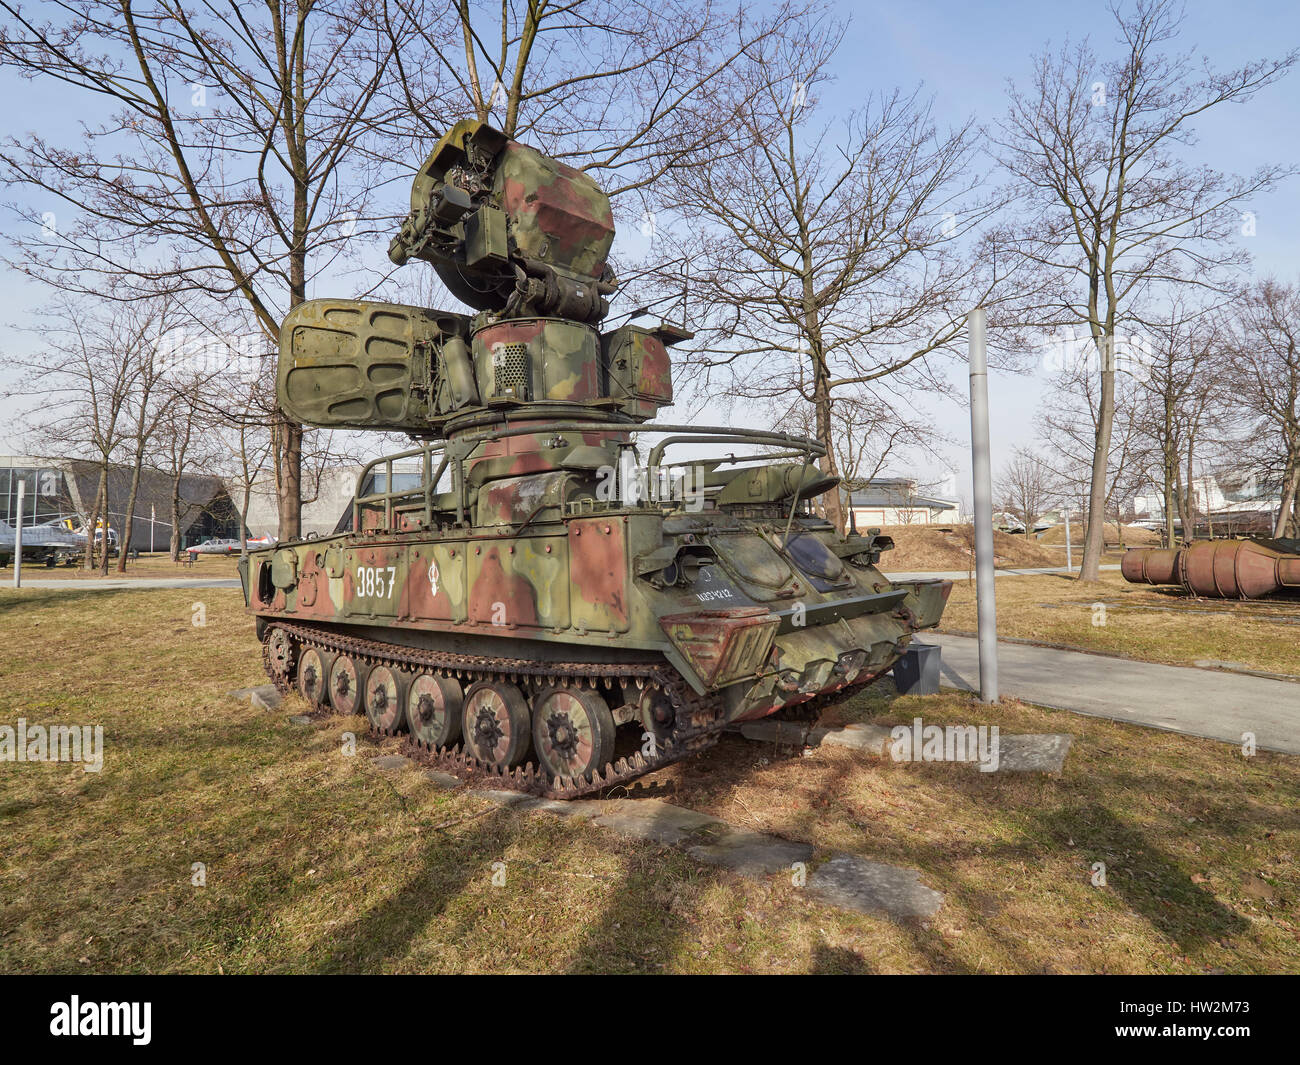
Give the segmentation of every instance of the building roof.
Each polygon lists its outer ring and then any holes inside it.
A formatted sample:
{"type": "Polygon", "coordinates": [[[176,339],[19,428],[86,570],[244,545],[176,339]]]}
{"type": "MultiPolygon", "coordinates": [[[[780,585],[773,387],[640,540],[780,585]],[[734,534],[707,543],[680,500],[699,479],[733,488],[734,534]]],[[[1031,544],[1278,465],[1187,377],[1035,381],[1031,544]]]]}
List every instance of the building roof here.
{"type": "Polygon", "coordinates": [[[911,494],[894,490],[869,488],[867,491],[851,494],[851,506],[916,507],[926,507],[934,509],[957,509],[958,501],[911,494]]]}

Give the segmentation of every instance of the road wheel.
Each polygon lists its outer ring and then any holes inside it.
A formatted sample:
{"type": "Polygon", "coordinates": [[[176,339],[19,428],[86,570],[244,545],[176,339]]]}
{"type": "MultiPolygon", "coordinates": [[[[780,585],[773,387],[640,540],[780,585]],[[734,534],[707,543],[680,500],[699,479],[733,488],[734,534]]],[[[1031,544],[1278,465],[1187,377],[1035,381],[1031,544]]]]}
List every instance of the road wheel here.
{"type": "Polygon", "coordinates": [[[643,728],[642,741],[643,751],[648,744],[650,754],[658,754],[666,743],[676,724],[675,712],[669,698],[663,690],[652,686],[647,686],[643,690],[638,702],[638,711],[643,728]]]}
{"type": "Polygon", "coordinates": [[[362,695],[366,671],[365,666],[346,654],[340,654],[334,661],[329,674],[329,694],[330,704],[336,712],[347,715],[360,713],[362,695]]]}
{"type": "Polygon", "coordinates": [[[499,768],[511,768],[522,764],[528,756],[531,746],[530,720],[527,703],[517,687],[507,683],[480,683],[471,687],[466,697],[462,723],[466,748],[470,754],[482,761],[499,768]]]}
{"type": "Polygon", "coordinates": [[[434,749],[451,746],[459,741],[462,734],[462,716],[464,705],[464,694],[459,683],[453,679],[425,672],[417,674],[408,687],[406,695],[406,721],[411,734],[419,743],[434,749]]]}
{"type": "Polygon", "coordinates": [[[589,780],[610,761],[614,753],[616,726],[606,701],[594,691],[568,688],[551,688],[540,692],[534,701],[533,720],[533,740],[538,762],[550,778],[579,778],[589,780]]]}
{"type": "Polygon", "coordinates": [[[400,731],[405,723],[398,677],[388,666],[376,665],[370,670],[366,680],[364,702],[366,714],[373,728],[378,731],[387,733],[400,731]]]}
{"type": "Polygon", "coordinates": [[[266,649],[266,664],[279,690],[287,692],[293,678],[294,662],[294,645],[292,637],[282,628],[276,627],[268,634],[266,649]]]}
{"type": "Polygon", "coordinates": [[[329,674],[329,662],[326,655],[314,647],[308,647],[301,652],[297,674],[298,694],[316,710],[324,709],[329,704],[327,682],[329,674]]]}

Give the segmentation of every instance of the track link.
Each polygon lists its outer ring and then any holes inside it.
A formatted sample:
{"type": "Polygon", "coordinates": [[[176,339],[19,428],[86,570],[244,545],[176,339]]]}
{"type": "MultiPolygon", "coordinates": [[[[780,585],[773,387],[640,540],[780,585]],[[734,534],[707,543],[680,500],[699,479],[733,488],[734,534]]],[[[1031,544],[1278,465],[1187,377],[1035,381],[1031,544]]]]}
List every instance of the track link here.
{"type": "MultiPolygon", "coordinates": [[[[532,762],[513,769],[503,769],[478,760],[460,745],[435,749],[406,736],[403,753],[428,766],[443,769],[469,780],[546,798],[571,799],[596,794],[683,759],[716,744],[725,726],[717,699],[696,697],[673,669],[659,662],[604,664],[573,662],[543,663],[522,659],[507,659],[422,650],[320,630],[307,626],[278,622],[267,627],[263,640],[263,663],[269,677],[283,696],[293,691],[297,666],[304,648],[344,654],[373,666],[434,672],[459,681],[464,688],[480,680],[540,686],[560,681],[572,686],[596,689],[603,683],[662,690],[674,709],[674,727],[669,735],[634,754],[609,763],[589,780],[582,778],[551,778],[532,762]],[[291,653],[284,655],[284,639],[290,640],[291,653]]],[[[312,708],[315,716],[331,712],[327,705],[319,703],[312,708]]],[[[393,735],[396,731],[371,728],[371,736],[393,735]]]]}

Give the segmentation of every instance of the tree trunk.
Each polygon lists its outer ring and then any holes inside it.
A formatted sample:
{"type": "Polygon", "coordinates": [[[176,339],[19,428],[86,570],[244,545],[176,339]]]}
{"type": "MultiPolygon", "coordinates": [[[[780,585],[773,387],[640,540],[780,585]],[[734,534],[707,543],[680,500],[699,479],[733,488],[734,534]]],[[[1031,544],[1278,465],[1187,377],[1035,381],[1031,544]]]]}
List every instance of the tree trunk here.
{"type": "Polygon", "coordinates": [[[1165,527],[1166,547],[1172,547],[1174,543],[1174,494],[1177,478],[1177,455],[1174,434],[1174,422],[1173,399],[1166,384],[1164,400],[1164,421],[1161,448],[1163,483],[1163,503],[1165,527]]]}
{"type": "Polygon", "coordinates": [[[133,536],[134,513],[137,499],[143,461],[143,452],[136,452],[124,521],[124,527],[119,543],[119,555],[116,569],[121,573],[125,573],[126,569],[127,554],[131,547],[133,536]]]}
{"type": "Polygon", "coordinates": [[[95,529],[102,513],[101,501],[106,490],[106,469],[101,465],[100,474],[91,508],[87,516],[86,534],[87,540],[84,553],[83,568],[88,571],[94,570],[95,566],[94,552],[95,546],[95,529]]]}
{"type": "Polygon", "coordinates": [[[278,506],[279,529],[278,540],[298,539],[301,535],[301,464],[303,427],[279,414],[280,423],[278,436],[280,469],[278,480],[279,495],[278,506]]]}
{"type": "Polygon", "coordinates": [[[101,510],[103,525],[103,534],[99,567],[102,576],[107,576],[109,567],[109,559],[110,547],[109,536],[111,527],[109,506],[110,502],[107,479],[107,472],[105,472],[105,481],[102,496],[102,505],[101,510]]]}
{"type": "Polygon", "coordinates": [[[1163,502],[1165,529],[1165,547],[1172,547],[1175,539],[1174,524],[1175,493],[1178,489],[1176,471],[1176,463],[1166,449],[1163,462],[1163,502]]]}
{"type": "Polygon", "coordinates": [[[180,491],[181,475],[177,473],[172,482],[171,507],[171,533],[169,547],[169,555],[173,562],[179,561],[181,536],[180,529],[180,491]]]}
{"type": "Polygon", "coordinates": [[[1080,581],[1096,581],[1100,579],[1100,567],[1104,544],[1104,529],[1108,464],[1114,417],[1115,393],[1113,344],[1108,336],[1103,342],[1097,340],[1101,354],[1101,390],[1088,501],[1088,511],[1081,568],[1079,577],[1080,581]]]}
{"type": "MultiPolygon", "coordinates": [[[[829,393],[825,384],[825,373],[821,372],[815,390],[817,439],[826,449],[826,454],[819,459],[819,466],[824,473],[831,476],[839,476],[834,452],[829,393]]],[[[835,529],[837,536],[844,536],[844,510],[838,486],[822,496],[825,507],[825,516],[835,529]]]]}
{"type": "MultiPolygon", "coordinates": [[[[1293,457],[1290,464],[1291,468],[1288,476],[1284,480],[1284,487],[1273,535],[1280,538],[1287,536],[1288,527],[1291,523],[1293,509],[1300,500],[1297,495],[1297,490],[1300,485],[1300,461],[1293,457]]],[[[1300,525],[1296,531],[1300,535],[1300,525]]]]}
{"type": "Polygon", "coordinates": [[[242,558],[246,559],[249,553],[248,549],[249,531],[247,525],[247,515],[250,503],[251,490],[246,480],[243,492],[242,505],[240,511],[241,549],[240,554],[242,558]]]}

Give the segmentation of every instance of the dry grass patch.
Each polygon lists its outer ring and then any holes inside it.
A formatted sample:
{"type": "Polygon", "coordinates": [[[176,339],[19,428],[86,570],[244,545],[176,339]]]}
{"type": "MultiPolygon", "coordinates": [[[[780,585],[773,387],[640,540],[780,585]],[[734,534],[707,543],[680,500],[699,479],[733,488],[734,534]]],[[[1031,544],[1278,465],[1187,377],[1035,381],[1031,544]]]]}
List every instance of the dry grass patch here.
{"type": "MultiPolygon", "coordinates": [[[[881,532],[892,537],[896,548],[883,554],[880,565],[885,572],[964,570],[974,567],[973,554],[974,531],[972,525],[940,526],[907,525],[883,528],[881,532]]],[[[1063,565],[1063,561],[1052,552],[1043,549],[1033,539],[994,530],[995,565],[999,568],[1037,568],[1063,565]]]]}
{"type": "MultiPolygon", "coordinates": [[[[1245,601],[1188,599],[1177,590],[1125,583],[1120,573],[1104,572],[1099,582],[1087,583],[1066,575],[1004,576],[996,580],[998,635],[1054,643],[1166,664],[1191,665],[1199,661],[1227,662],[1270,673],[1300,676],[1300,599],[1245,601]]],[[[977,623],[973,583],[956,581],[941,623],[943,631],[974,631],[977,623]]]]}
{"type": "MultiPolygon", "coordinates": [[[[582,822],[516,811],[435,787],[414,767],[381,772],[369,757],[396,744],[368,741],[359,719],[334,717],[307,728],[288,724],[297,700],[270,714],[227,698],[227,690],[263,681],[251,626],[236,591],[88,592],[36,589],[0,593],[0,723],[103,724],[106,762],[99,775],[68,765],[0,763],[0,970],[11,972],[754,971],[1294,970],[1300,962],[1296,939],[1297,778],[1293,760],[1264,754],[1247,763],[1223,746],[1012,705],[993,712],[1006,730],[1070,730],[1080,737],[1063,779],[989,778],[965,769],[882,765],[827,750],[793,761],[730,737],[705,757],[659,774],[670,800],[799,838],[919,869],[949,899],[937,919],[925,924],[843,913],[817,904],[782,875],[757,884],[698,865],[681,851],[630,841],[582,822]],[[1110,888],[1096,890],[1086,880],[1092,859],[1111,865],[1110,888]],[[206,603],[207,627],[191,625],[195,601],[206,603]],[[206,887],[191,885],[195,861],[206,865],[206,887]],[[357,733],[358,755],[342,754],[347,732],[357,733]],[[491,884],[495,862],[504,862],[505,887],[491,884]]],[[[880,690],[842,705],[840,714],[973,720],[972,705],[955,696],[887,704],[880,690]]]]}
{"type": "MultiPolygon", "coordinates": [[[[1125,547],[1158,546],[1161,538],[1157,532],[1134,525],[1125,525],[1121,527],[1112,521],[1104,524],[1104,543],[1116,548],[1122,540],[1125,547]]],[[[1063,547],[1066,543],[1066,530],[1064,524],[1058,524],[1040,533],[1036,539],[1039,544],[1063,547]]],[[[1070,535],[1076,551],[1081,550],[1086,530],[1082,523],[1070,522],[1070,535]]]]}
{"type": "Polygon", "coordinates": [[[1040,774],[991,774],[948,764],[900,764],[840,748],[820,748],[804,754],[729,736],[709,762],[685,763],[673,771],[679,802],[761,830],[921,871],[923,882],[946,893],[945,906],[927,928],[882,925],[877,947],[893,957],[923,958],[923,968],[947,972],[1293,972],[1300,968],[1300,760],[1277,754],[1245,758],[1229,746],[1011,702],[985,708],[968,696],[898,697],[888,679],[828,712],[822,723],[866,720],[887,724],[996,724],[1004,734],[1068,732],[1076,738],[1059,780],[1040,774]],[[1093,862],[1105,862],[1107,886],[1092,885],[1093,862]]]}
{"type": "MultiPolygon", "coordinates": [[[[144,554],[138,559],[128,559],[126,573],[118,573],[117,558],[110,559],[107,579],[114,580],[138,578],[238,578],[237,556],[198,555],[193,566],[174,562],[164,553],[144,554]]],[[[70,579],[95,579],[101,576],[98,568],[88,571],[78,564],[74,566],[60,565],[52,567],[26,562],[23,566],[23,580],[70,579]]],[[[12,588],[12,566],[0,571],[0,587],[12,588]]]]}

